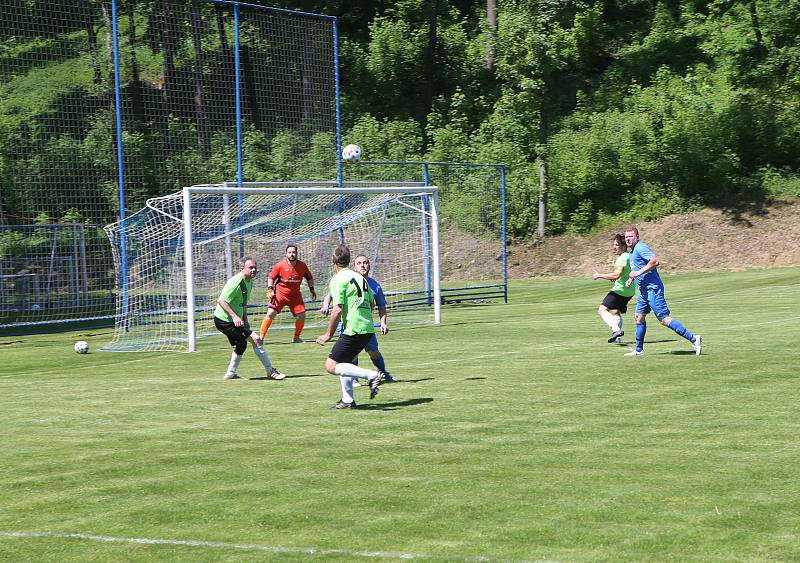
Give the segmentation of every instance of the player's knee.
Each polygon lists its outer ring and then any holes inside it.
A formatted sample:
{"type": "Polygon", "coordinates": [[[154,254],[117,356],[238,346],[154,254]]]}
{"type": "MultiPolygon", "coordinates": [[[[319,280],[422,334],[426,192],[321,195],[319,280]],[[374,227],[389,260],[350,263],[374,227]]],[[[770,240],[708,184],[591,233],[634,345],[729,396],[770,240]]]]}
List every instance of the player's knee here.
{"type": "Polygon", "coordinates": [[[645,324],[646,315],[640,313],[636,313],[635,316],[635,323],[638,324],[645,324]]]}
{"type": "Polygon", "coordinates": [[[598,308],[598,313],[602,315],[606,310],[607,312],[607,307],[603,305],[600,305],[598,308]]]}
{"type": "Polygon", "coordinates": [[[330,358],[327,358],[325,364],[325,368],[328,373],[332,374],[336,374],[335,370],[337,365],[337,362],[330,358]]]}
{"type": "Polygon", "coordinates": [[[367,352],[369,355],[371,359],[378,359],[381,355],[379,351],[375,350],[368,350],[367,352]]]}
{"type": "Polygon", "coordinates": [[[669,326],[673,319],[669,315],[659,319],[659,321],[660,323],[665,326],[669,326]]]}

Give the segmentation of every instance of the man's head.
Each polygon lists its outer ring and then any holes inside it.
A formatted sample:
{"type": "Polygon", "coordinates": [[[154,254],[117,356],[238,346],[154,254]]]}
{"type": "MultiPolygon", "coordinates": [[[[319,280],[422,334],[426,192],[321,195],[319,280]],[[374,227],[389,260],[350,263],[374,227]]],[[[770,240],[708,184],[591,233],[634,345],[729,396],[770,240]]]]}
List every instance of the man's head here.
{"type": "Polygon", "coordinates": [[[639,239],[639,230],[635,227],[629,227],[625,232],[625,242],[629,248],[633,248],[639,239]]]}
{"type": "Polygon", "coordinates": [[[297,259],[298,255],[298,247],[294,244],[290,244],[286,246],[285,255],[287,259],[290,263],[294,263],[297,259]]]}
{"type": "Polygon", "coordinates": [[[258,269],[257,262],[251,258],[247,257],[242,260],[242,267],[241,272],[245,279],[250,280],[254,278],[258,273],[258,269]]]}
{"type": "Polygon", "coordinates": [[[332,263],[337,266],[345,267],[349,265],[350,261],[350,252],[348,246],[344,244],[339,244],[334,250],[332,257],[332,263]]]}
{"type": "Polygon", "coordinates": [[[623,252],[627,249],[627,243],[624,235],[620,234],[616,234],[614,238],[614,249],[617,254],[621,254],[623,252]]]}
{"type": "Polygon", "coordinates": [[[355,271],[366,277],[370,271],[370,263],[368,257],[364,255],[357,255],[354,261],[354,267],[355,271]]]}

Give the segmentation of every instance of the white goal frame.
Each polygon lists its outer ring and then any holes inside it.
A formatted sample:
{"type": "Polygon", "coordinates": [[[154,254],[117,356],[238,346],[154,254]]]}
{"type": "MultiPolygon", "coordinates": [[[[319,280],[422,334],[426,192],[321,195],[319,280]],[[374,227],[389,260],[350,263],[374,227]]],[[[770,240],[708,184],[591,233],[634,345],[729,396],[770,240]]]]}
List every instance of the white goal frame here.
{"type": "MultiPolygon", "coordinates": [[[[395,184],[376,187],[373,181],[369,186],[355,186],[351,185],[331,187],[311,187],[296,183],[244,183],[236,187],[225,185],[202,185],[187,187],[182,189],[183,213],[184,252],[187,306],[187,343],[189,352],[196,352],[197,338],[195,323],[195,305],[192,218],[192,194],[237,195],[272,194],[331,194],[338,195],[368,193],[389,193],[430,196],[430,210],[413,208],[428,218],[430,223],[431,267],[431,286],[433,297],[434,324],[441,324],[441,300],[439,241],[439,210],[438,187],[411,183],[405,186],[395,184]]],[[[233,276],[232,264],[228,264],[229,272],[233,276]]]]}

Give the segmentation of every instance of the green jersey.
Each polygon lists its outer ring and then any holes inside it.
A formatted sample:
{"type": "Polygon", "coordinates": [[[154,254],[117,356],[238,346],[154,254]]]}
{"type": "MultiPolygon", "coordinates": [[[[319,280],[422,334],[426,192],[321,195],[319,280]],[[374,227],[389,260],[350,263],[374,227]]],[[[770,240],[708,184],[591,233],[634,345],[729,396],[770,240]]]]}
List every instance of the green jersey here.
{"type": "Polygon", "coordinates": [[[635,292],[635,284],[631,283],[630,286],[626,286],[626,281],[628,280],[631,269],[630,262],[630,256],[628,252],[624,252],[619,255],[615,261],[615,270],[622,268],[622,272],[619,278],[615,280],[611,290],[619,295],[627,297],[632,297],[635,292]]]}
{"type": "MultiPolygon", "coordinates": [[[[220,298],[228,303],[238,316],[243,318],[249,297],[252,291],[252,279],[247,281],[241,271],[228,280],[221,293],[220,298]]],[[[231,316],[218,303],[215,309],[214,316],[226,322],[233,322],[231,316]]]]}
{"type": "Polygon", "coordinates": [[[332,297],[332,306],[341,305],[343,309],[341,317],[343,328],[342,333],[351,336],[361,334],[375,334],[372,313],[375,301],[372,291],[366,279],[358,273],[348,268],[344,268],[331,278],[329,286],[332,297]]]}

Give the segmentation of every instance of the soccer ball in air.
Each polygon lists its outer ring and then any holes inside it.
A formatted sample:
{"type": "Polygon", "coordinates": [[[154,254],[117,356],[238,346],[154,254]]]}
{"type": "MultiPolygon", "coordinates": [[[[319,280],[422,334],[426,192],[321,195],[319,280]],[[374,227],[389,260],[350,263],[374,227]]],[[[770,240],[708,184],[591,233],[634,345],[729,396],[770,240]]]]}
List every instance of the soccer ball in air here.
{"type": "Polygon", "coordinates": [[[89,351],[89,346],[87,342],[85,341],[79,341],[75,343],[74,347],[74,351],[79,354],[87,354],[89,351]]]}
{"type": "Polygon", "coordinates": [[[357,162],[361,159],[362,151],[361,147],[355,144],[349,144],[343,148],[342,153],[342,160],[350,162],[357,162]]]}

